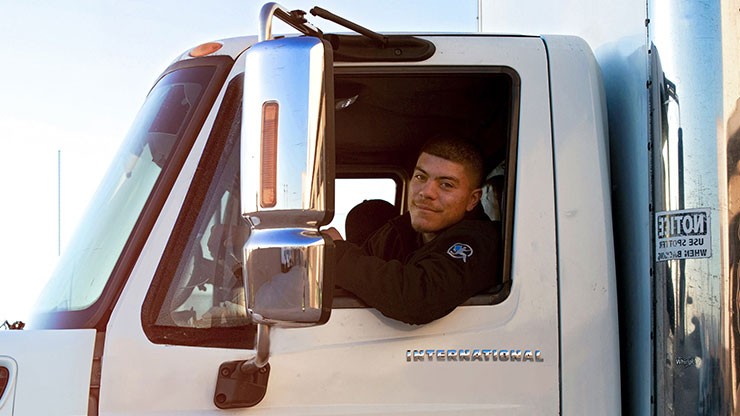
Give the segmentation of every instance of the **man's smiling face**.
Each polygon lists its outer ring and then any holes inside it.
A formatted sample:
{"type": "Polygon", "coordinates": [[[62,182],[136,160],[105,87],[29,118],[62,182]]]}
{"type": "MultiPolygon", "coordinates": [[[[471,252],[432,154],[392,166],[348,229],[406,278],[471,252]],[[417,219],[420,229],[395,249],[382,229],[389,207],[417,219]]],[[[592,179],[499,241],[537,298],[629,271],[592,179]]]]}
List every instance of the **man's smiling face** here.
{"type": "Polygon", "coordinates": [[[462,164],[423,152],[419,157],[409,187],[409,209],[412,226],[416,231],[422,233],[425,242],[430,241],[441,231],[462,220],[466,212],[471,211],[479,201],[481,196],[481,189],[476,187],[472,180],[473,174],[462,164]]]}

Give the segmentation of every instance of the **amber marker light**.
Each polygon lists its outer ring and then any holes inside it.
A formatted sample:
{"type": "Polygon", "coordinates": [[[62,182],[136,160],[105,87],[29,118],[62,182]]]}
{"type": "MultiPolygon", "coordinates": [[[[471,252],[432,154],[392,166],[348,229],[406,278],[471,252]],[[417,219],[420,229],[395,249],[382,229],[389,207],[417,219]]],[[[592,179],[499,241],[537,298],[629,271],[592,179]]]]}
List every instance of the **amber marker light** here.
{"type": "Polygon", "coordinates": [[[261,189],[260,204],[262,208],[271,208],[276,206],[277,184],[277,143],[279,104],[274,101],[264,102],[262,109],[261,152],[261,189]]]}
{"type": "Polygon", "coordinates": [[[209,55],[217,51],[222,48],[222,44],[218,42],[209,42],[200,45],[192,49],[188,54],[192,57],[200,57],[209,55]]]}

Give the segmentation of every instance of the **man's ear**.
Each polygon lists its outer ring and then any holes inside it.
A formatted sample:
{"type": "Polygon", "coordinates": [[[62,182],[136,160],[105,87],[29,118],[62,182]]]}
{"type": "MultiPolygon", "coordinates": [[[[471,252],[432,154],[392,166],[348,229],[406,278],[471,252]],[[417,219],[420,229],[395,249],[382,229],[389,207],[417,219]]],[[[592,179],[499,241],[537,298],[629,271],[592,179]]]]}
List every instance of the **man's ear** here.
{"type": "Polygon", "coordinates": [[[482,195],[482,188],[477,188],[471,192],[468,203],[466,207],[466,211],[470,212],[474,209],[481,199],[482,195]]]}

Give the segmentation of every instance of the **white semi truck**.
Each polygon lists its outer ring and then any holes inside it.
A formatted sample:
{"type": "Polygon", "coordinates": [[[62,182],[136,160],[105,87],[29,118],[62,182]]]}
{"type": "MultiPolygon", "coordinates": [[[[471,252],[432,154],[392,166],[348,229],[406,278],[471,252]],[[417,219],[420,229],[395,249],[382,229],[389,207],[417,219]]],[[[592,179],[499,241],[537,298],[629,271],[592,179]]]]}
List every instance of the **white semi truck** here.
{"type": "Polygon", "coordinates": [[[671,2],[539,1],[480,2],[482,30],[517,34],[378,34],[315,7],[310,13],[346,26],[350,34],[325,34],[307,22],[305,14],[271,3],[262,8],[260,35],[206,43],[184,53],[157,79],[76,235],[42,295],[27,329],[0,331],[0,416],[166,414],[282,414],[721,415],[737,413],[738,398],[738,187],[740,152],[738,5],[736,1],[671,2]],[[382,197],[404,212],[410,167],[422,142],[440,132],[467,137],[483,148],[487,172],[484,205],[491,219],[502,222],[503,270],[490,272],[501,284],[475,296],[443,318],[424,325],[408,325],[386,317],[333,285],[333,243],[322,234],[338,206],[382,197]],[[300,35],[272,36],[272,21],[276,16],[298,30],[300,35]]]}

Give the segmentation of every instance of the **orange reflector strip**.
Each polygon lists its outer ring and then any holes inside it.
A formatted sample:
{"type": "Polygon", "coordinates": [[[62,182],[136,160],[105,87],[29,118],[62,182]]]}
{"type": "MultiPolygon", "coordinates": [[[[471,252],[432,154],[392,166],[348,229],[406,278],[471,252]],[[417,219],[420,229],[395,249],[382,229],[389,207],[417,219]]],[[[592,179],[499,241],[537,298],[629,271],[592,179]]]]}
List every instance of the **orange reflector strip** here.
{"type": "Polygon", "coordinates": [[[199,57],[208,55],[213,53],[217,51],[222,48],[222,44],[218,42],[209,42],[200,45],[192,49],[189,53],[190,57],[199,57]]]}
{"type": "Polygon", "coordinates": [[[276,207],[277,195],[277,139],[279,106],[277,102],[272,101],[263,103],[262,115],[261,146],[261,190],[260,205],[264,208],[276,207]]]}
{"type": "Polygon", "coordinates": [[[9,381],[9,377],[10,375],[9,370],[5,367],[0,366],[0,398],[4,397],[3,396],[9,381]]]}

